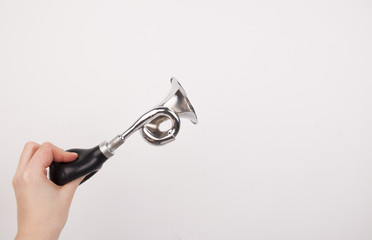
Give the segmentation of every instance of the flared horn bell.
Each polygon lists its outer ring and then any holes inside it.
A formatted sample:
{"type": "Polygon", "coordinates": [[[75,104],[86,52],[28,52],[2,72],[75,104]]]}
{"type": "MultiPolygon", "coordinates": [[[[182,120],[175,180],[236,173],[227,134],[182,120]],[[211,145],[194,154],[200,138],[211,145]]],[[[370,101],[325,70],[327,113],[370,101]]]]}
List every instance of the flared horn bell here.
{"type": "Polygon", "coordinates": [[[161,106],[166,107],[171,109],[178,115],[182,118],[184,118],[188,119],[196,125],[198,121],[196,113],[190,101],[189,100],[185,91],[181,85],[176,78],[171,78],[172,87],[167,97],[157,106],[161,106]]]}
{"type": "Polygon", "coordinates": [[[167,113],[160,116],[154,119],[150,122],[144,125],[142,129],[142,133],[144,138],[149,142],[157,145],[164,144],[171,141],[175,139],[180,127],[180,118],[189,119],[192,123],[197,124],[198,121],[196,113],[192,105],[187,96],[186,92],[176,78],[172,78],[171,81],[172,86],[170,91],[166,98],[153,109],[165,109],[167,113]],[[159,127],[163,122],[169,120],[172,122],[172,127],[165,131],[161,131],[159,127]]]}

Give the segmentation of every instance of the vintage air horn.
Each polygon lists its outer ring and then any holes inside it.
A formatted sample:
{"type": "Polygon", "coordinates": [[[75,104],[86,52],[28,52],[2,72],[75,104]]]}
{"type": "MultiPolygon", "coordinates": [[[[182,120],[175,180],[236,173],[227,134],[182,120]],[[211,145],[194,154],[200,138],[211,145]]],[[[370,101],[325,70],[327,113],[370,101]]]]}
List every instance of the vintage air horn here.
{"type": "Polygon", "coordinates": [[[180,128],[180,118],[185,118],[196,124],[198,120],[195,112],[190,102],[187,97],[186,93],[178,81],[174,78],[171,78],[172,87],[167,97],[157,106],[143,115],[127,130],[122,134],[115,137],[109,142],[105,141],[99,145],[90,149],[71,149],[66,151],[79,153],[77,159],[72,162],[52,162],[49,168],[49,178],[58,185],[62,185],[81,177],[86,176],[81,183],[87,180],[95,174],[102,166],[107,159],[113,156],[116,149],[125,142],[128,137],[141,128],[143,137],[149,142],[156,145],[160,145],[165,144],[174,140],[178,133],[180,128]],[[161,123],[168,120],[172,121],[172,127],[165,131],[161,131],[159,127],[161,123]]]}

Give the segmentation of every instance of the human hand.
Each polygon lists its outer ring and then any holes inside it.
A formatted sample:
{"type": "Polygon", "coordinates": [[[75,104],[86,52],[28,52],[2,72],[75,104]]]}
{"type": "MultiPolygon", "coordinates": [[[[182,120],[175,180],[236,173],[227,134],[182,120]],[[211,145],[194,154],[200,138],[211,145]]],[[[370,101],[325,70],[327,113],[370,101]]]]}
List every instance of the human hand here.
{"type": "Polygon", "coordinates": [[[17,208],[18,230],[15,240],[21,240],[25,239],[30,240],[36,239],[41,240],[45,239],[50,240],[58,238],[67,220],[70,205],[76,189],[84,177],[78,179],[63,186],[56,185],[47,178],[47,172],[46,168],[54,161],[61,162],[70,162],[77,158],[77,153],[66,152],[50,143],[45,143],[41,145],[33,142],[28,142],[25,146],[21,155],[17,169],[12,182],[17,202],[17,208]]]}

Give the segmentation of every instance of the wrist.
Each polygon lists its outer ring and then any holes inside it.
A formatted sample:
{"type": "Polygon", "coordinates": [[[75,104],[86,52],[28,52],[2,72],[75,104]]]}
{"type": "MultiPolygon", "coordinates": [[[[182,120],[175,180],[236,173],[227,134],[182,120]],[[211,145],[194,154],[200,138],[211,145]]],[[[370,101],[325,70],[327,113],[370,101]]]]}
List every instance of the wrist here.
{"type": "Polygon", "coordinates": [[[34,229],[32,230],[18,230],[15,240],[58,240],[60,233],[54,233],[46,231],[41,231],[34,229]]]}

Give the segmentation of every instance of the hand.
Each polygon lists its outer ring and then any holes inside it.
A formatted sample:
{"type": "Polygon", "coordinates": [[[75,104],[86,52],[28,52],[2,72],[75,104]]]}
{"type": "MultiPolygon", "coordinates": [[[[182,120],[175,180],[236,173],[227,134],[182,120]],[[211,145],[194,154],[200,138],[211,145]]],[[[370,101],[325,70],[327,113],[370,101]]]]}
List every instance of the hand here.
{"type": "Polygon", "coordinates": [[[53,161],[62,162],[69,162],[74,160],[78,155],[75,153],[66,152],[50,143],[45,143],[41,145],[33,142],[28,142],[24,148],[19,161],[19,164],[13,179],[13,186],[17,202],[17,208],[18,230],[16,240],[20,240],[24,239],[31,240],[36,239],[41,240],[46,239],[50,240],[58,238],[67,220],[70,205],[76,189],[84,177],[78,179],[63,186],[58,186],[48,179],[46,169],[53,161]]]}

